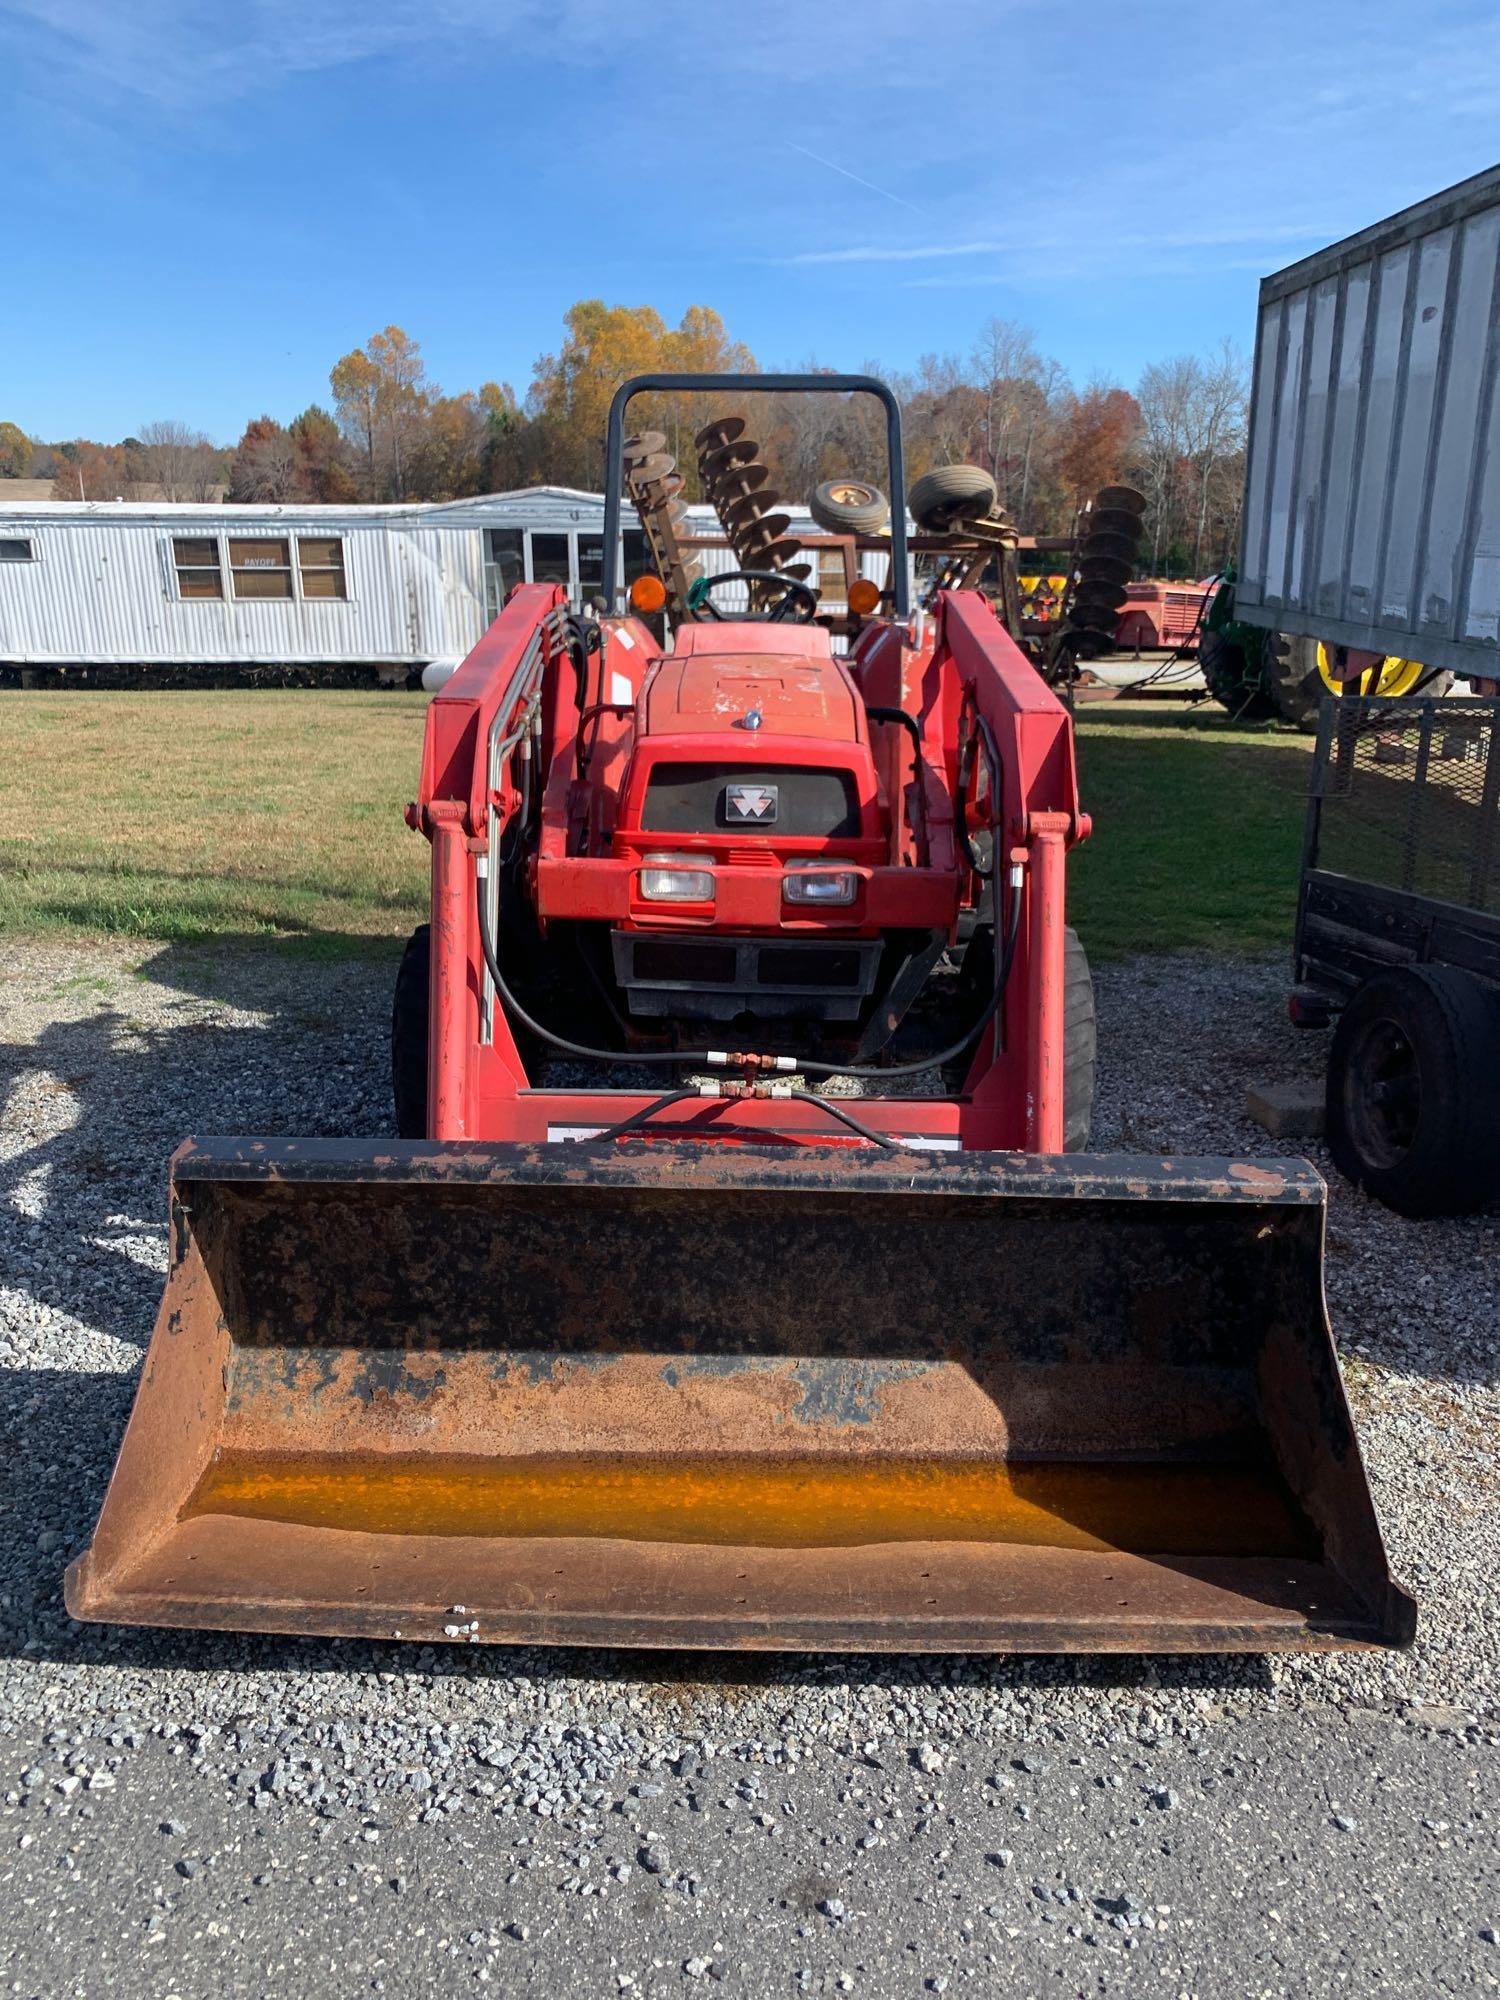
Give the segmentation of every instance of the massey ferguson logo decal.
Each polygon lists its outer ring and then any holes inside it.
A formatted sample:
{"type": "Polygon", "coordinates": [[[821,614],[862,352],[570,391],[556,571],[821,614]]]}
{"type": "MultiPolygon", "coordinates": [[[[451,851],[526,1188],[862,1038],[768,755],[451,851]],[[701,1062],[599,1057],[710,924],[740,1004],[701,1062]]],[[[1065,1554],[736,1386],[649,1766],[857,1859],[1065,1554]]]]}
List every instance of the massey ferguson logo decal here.
{"type": "Polygon", "coordinates": [[[724,798],[725,821],[731,823],[771,824],[777,819],[778,787],[773,785],[733,784],[726,787],[724,798]]]}

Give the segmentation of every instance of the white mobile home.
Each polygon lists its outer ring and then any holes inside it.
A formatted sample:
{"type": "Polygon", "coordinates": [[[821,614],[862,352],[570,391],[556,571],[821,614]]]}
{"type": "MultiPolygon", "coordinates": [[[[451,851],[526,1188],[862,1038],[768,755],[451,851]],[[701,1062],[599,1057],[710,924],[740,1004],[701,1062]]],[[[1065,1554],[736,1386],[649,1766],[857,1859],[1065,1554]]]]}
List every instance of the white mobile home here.
{"type": "MultiPolygon", "coordinates": [[[[370,667],[391,678],[466,655],[518,580],[564,583],[573,602],[585,602],[600,589],[603,564],[603,496],[559,487],[543,487],[451,503],[350,507],[46,502],[0,505],[0,665],[11,667],[370,667]]],[[[623,530],[623,576],[628,582],[647,561],[639,527],[623,530]]],[[[711,508],[693,508],[695,532],[718,533],[711,508]]],[[[735,559],[727,552],[708,554],[709,569],[731,569],[735,559]]],[[[792,533],[812,527],[803,510],[793,510],[792,533]]]]}

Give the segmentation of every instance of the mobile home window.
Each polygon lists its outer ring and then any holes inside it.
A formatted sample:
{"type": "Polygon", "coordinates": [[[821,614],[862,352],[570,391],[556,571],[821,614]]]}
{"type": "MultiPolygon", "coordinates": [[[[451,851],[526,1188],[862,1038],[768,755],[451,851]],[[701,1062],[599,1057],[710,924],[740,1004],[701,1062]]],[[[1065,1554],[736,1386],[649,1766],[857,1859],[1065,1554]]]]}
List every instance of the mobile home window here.
{"type": "Polygon", "coordinates": [[[346,600],[347,592],[342,539],[338,537],[299,537],[297,546],[303,598],[346,600]]]}
{"type": "Polygon", "coordinates": [[[603,535],[580,534],[577,541],[578,559],[578,582],[580,601],[587,604],[601,596],[603,585],[603,535]]]}
{"type": "Polygon", "coordinates": [[[627,588],[638,576],[654,570],[654,564],[644,531],[637,529],[626,529],[622,535],[623,569],[623,580],[627,588]]]}
{"type": "Polygon", "coordinates": [[[28,562],[34,559],[33,544],[29,538],[16,537],[0,538],[0,562],[28,562]]]}
{"type": "Polygon", "coordinates": [[[234,597],[241,599],[290,599],[293,594],[289,547],[287,539],[231,538],[228,545],[234,597]]]}
{"type": "Polygon", "coordinates": [[[568,535],[564,533],[538,533],[531,534],[532,582],[560,584],[571,591],[571,570],[568,535]]]}
{"type": "Polygon", "coordinates": [[[489,621],[499,616],[510,589],[525,578],[522,530],[506,528],[486,531],[487,558],[485,568],[486,594],[486,614],[489,621]]]}
{"type": "Polygon", "coordinates": [[[177,577],[179,596],[183,599],[218,599],[224,595],[217,538],[173,538],[173,557],[177,577]]]}

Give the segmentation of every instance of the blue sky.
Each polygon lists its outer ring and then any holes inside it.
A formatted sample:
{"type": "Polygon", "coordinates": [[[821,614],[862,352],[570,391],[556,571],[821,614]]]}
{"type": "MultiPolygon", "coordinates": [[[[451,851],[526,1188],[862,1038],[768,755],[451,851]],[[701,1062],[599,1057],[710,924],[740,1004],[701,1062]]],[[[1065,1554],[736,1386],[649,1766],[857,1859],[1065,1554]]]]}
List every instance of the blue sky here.
{"type": "Polygon", "coordinates": [[[326,393],[332,360],[391,320],[422,341],[432,376],[450,391],[499,377],[524,392],[535,356],[558,343],[562,309],[581,295],[655,305],[673,320],[692,302],[714,306],[765,365],[910,366],[923,351],[966,350],[991,315],[1022,320],[1080,382],[1097,373],[1131,384],[1146,361],[1234,337],[1249,346],[1258,276],[1492,163],[1500,149],[1500,13],[1485,5],[1338,0],[1199,8],[1167,0],[1076,0],[1062,8],[995,0],[812,0],[725,6],[705,0],[276,0],[0,0],[0,74],[11,194],[0,239],[0,413],[38,435],[115,437],[171,416],[230,441],[263,408],[284,418],[326,393]]]}

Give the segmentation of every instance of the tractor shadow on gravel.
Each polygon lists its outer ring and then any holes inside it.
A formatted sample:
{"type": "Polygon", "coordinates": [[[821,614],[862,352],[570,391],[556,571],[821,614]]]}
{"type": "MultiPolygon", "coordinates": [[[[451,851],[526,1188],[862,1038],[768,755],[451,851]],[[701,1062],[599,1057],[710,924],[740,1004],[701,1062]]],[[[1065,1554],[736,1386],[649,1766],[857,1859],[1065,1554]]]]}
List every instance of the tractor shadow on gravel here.
{"type": "Polygon", "coordinates": [[[287,950],[239,939],[151,948],[136,962],[112,956],[106,972],[62,980],[54,990],[61,1011],[78,1014],[49,1024],[34,1041],[0,1040],[0,1131],[15,1142],[0,1161],[0,1277],[42,1309],[143,1349],[149,1339],[165,1276],[167,1164],[176,1145],[189,1134],[380,1135],[391,1131],[388,1016],[395,961],[389,941],[333,936],[292,940],[287,950]]]}

